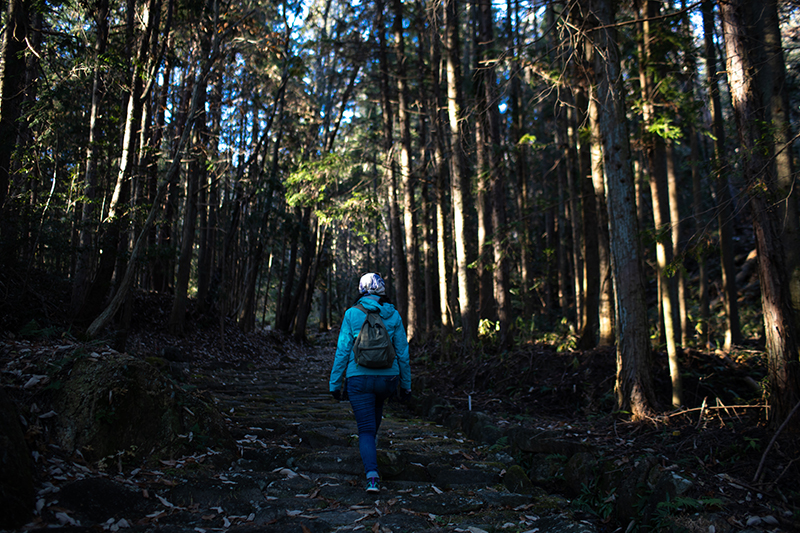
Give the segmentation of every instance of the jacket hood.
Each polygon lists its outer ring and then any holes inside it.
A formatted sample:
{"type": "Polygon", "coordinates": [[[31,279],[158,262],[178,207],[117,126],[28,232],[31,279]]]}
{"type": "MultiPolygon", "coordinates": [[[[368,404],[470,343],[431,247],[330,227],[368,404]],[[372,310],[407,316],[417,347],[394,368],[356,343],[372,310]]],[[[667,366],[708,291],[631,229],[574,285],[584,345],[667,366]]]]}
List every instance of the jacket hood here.
{"type": "Polygon", "coordinates": [[[359,303],[366,309],[371,310],[380,310],[380,317],[385,320],[391,317],[395,311],[394,305],[390,303],[379,304],[376,298],[369,296],[365,296],[359,299],[359,303]]]}

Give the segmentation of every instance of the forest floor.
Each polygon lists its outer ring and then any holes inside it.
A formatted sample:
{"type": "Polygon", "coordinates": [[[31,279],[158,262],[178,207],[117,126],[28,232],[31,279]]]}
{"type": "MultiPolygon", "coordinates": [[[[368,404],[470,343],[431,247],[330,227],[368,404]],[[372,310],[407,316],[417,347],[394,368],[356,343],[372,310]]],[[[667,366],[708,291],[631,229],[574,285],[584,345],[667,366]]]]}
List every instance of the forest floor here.
{"type": "MultiPolygon", "coordinates": [[[[766,374],[766,361],[762,350],[742,347],[727,355],[717,351],[685,349],[681,360],[685,408],[661,411],[646,423],[631,423],[625,413],[614,412],[615,352],[607,347],[588,351],[558,350],[554,345],[532,342],[503,353],[480,347],[471,353],[462,353],[457,346],[435,341],[411,347],[415,388],[424,383],[427,392],[439,396],[454,409],[483,411],[499,424],[566,429],[577,441],[590,439],[595,446],[607,447],[611,455],[623,451],[632,458],[645,454],[662,456],[664,464],[676,464],[692,473],[695,484],[685,503],[713,500],[724,493],[727,508],[720,510],[735,530],[793,531],[798,527],[800,511],[800,452],[797,433],[786,430],[776,436],[765,418],[763,395],[758,389],[766,374]]],[[[139,293],[136,300],[124,350],[136,355],[159,355],[167,346],[191,356],[192,362],[221,361],[271,367],[291,352],[300,357],[324,348],[310,344],[300,345],[272,331],[245,335],[231,325],[221,328],[217,318],[192,316],[185,336],[173,337],[164,330],[171,303],[168,296],[139,293]]],[[[0,331],[7,339],[75,338],[64,312],[67,292],[44,278],[28,280],[25,295],[15,294],[8,287],[20,285],[5,274],[2,280],[7,295],[0,303],[0,331]]],[[[654,369],[661,406],[669,405],[671,392],[665,353],[656,352],[654,369]]],[[[600,514],[597,503],[586,507],[589,514],[600,514]]],[[[316,338],[333,342],[336,332],[316,338]]]]}

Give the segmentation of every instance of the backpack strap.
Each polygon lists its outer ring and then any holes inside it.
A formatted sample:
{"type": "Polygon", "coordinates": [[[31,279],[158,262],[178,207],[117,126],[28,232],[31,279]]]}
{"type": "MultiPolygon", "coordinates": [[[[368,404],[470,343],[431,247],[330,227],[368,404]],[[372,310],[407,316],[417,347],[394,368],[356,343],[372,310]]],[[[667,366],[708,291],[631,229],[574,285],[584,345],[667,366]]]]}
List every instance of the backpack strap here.
{"type": "Polygon", "coordinates": [[[379,312],[376,310],[368,310],[360,303],[358,303],[355,307],[365,313],[366,314],[379,312]]]}

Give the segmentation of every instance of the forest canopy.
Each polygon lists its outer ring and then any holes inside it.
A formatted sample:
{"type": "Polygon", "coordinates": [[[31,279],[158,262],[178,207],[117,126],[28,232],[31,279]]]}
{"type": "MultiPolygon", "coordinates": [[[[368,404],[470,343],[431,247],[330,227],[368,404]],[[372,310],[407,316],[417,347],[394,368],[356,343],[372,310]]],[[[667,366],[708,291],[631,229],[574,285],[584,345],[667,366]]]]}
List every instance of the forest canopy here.
{"type": "MultiPolygon", "coordinates": [[[[67,310],[75,328],[91,338],[126,328],[126,308],[137,290],[171,295],[168,328],[180,336],[190,318],[219,316],[248,331],[273,327],[303,340],[311,329],[330,329],[354,300],[359,274],[375,270],[384,276],[413,343],[445,338],[455,353],[506,350],[519,343],[557,339],[567,349],[617,346],[616,406],[639,420],[661,409],[653,388],[653,352],[667,352],[674,406],[682,405],[681,354],[687,347],[730,349],[752,341],[767,351],[770,419],[780,424],[800,400],[800,222],[797,205],[799,8],[796,2],[612,0],[528,1],[343,1],[95,0],[90,2],[9,0],[4,4],[0,93],[0,243],[4,268],[22,273],[37,269],[67,280],[72,290],[67,310]]],[[[4,328],[22,328],[6,316],[4,328]]]]}

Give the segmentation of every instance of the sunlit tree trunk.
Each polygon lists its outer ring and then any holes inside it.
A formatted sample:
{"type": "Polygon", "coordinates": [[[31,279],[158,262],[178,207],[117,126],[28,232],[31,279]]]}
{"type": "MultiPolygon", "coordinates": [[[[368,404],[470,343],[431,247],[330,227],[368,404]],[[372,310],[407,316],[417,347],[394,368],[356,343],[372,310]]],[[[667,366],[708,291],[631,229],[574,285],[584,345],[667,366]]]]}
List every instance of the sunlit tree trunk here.
{"type": "MultiPolygon", "coordinates": [[[[616,340],[615,299],[614,292],[610,243],[608,213],[605,188],[605,176],[603,152],[603,143],[600,125],[596,86],[589,97],[589,105],[591,176],[597,208],[598,223],[597,228],[598,251],[599,287],[598,331],[598,346],[613,346],[616,340]]],[[[587,53],[591,55],[587,59],[594,63],[594,55],[591,45],[587,53]]]]}
{"type": "Polygon", "coordinates": [[[688,345],[689,329],[687,314],[687,305],[686,282],[684,274],[683,262],[681,258],[681,237],[684,223],[680,215],[680,188],[679,179],[676,171],[675,154],[675,143],[671,139],[666,142],[667,186],[669,199],[670,225],[671,235],[673,272],[672,276],[677,289],[677,310],[672,314],[677,317],[677,322],[674,326],[676,330],[676,342],[681,346],[688,345]]]}
{"type": "Polygon", "coordinates": [[[682,404],[682,386],[678,358],[679,325],[678,320],[678,295],[677,278],[667,275],[667,270],[673,259],[673,253],[667,173],[667,153],[665,139],[648,129],[656,124],[656,115],[655,106],[660,103],[655,86],[654,71],[661,71],[662,57],[656,57],[654,50],[654,36],[651,30],[649,19],[658,16],[660,4],[655,0],[643,0],[646,5],[646,13],[642,12],[640,1],[640,19],[642,19],[642,41],[640,45],[640,82],[643,104],[643,139],[648,165],[648,174],[656,235],[656,253],[660,290],[659,299],[663,315],[664,332],[667,348],[672,386],[672,402],[675,407],[682,404]]]}
{"type": "Polygon", "coordinates": [[[650,345],[640,247],[629,139],[619,54],[614,30],[615,14],[612,0],[595,0],[591,6],[599,27],[591,33],[596,52],[595,59],[595,71],[598,87],[599,120],[602,137],[606,179],[607,210],[610,223],[610,241],[617,314],[617,377],[615,390],[618,408],[629,411],[636,420],[647,418],[651,414],[656,403],[652,371],[653,367],[650,345]]]}
{"type": "Polygon", "coordinates": [[[738,294],[734,258],[735,254],[733,242],[734,213],[728,180],[727,160],[725,146],[725,129],[720,98],[719,82],[714,39],[714,20],[712,0],[706,0],[702,7],[706,69],[709,81],[710,107],[712,118],[712,131],[714,142],[714,159],[715,191],[720,239],[720,249],[722,282],[727,324],[723,349],[729,352],[734,344],[741,344],[741,332],[738,307],[738,294]]]}
{"type": "MultiPolygon", "coordinates": [[[[405,46],[405,39],[403,33],[403,5],[401,0],[393,0],[394,14],[393,28],[396,48],[396,61],[398,108],[398,121],[400,129],[400,170],[403,192],[403,217],[405,237],[405,258],[407,277],[403,280],[408,294],[405,326],[409,340],[414,338],[420,327],[420,306],[422,299],[419,294],[420,283],[419,276],[419,256],[417,232],[417,218],[414,179],[411,166],[411,129],[410,125],[405,46]]],[[[403,248],[402,241],[397,245],[403,248]]]]}
{"type": "Polygon", "coordinates": [[[441,12],[438,7],[436,10],[428,10],[430,34],[430,62],[427,76],[429,80],[431,94],[428,114],[430,118],[434,144],[433,149],[433,170],[432,174],[434,190],[437,275],[438,285],[438,321],[442,328],[442,336],[448,335],[452,329],[451,308],[450,302],[453,292],[451,278],[449,274],[447,258],[451,256],[447,243],[449,224],[447,197],[447,177],[448,167],[445,157],[446,147],[446,114],[442,109],[444,100],[441,93],[441,81],[440,74],[441,54],[439,33],[441,17],[441,12]]]}
{"type": "Polygon", "coordinates": [[[508,261],[505,253],[506,227],[506,202],[505,175],[501,163],[501,140],[497,90],[496,58],[500,55],[496,49],[493,25],[494,21],[491,0],[481,0],[479,5],[480,17],[480,33],[485,47],[481,54],[486,62],[484,67],[483,100],[486,111],[486,115],[483,123],[486,132],[488,152],[488,166],[491,201],[491,209],[490,213],[493,231],[492,240],[492,276],[493,298],[496,303],[499,326],[498,331],[498,345],[506,349],[510,345],[512,320],[508,261]]]}
{"type": "Polygon", "coordinates": [[[460,53],[459,26],[457,16],[457,4],[455,0],[445,0],[445,50],[446,58],[448,115],[450,132],[451,192],[458,286],[458,296],[462,328],[465,344],[469,346],[477,339],[477,329],[476,312],[472,290],[469,249],[470,233],[467,228],[469,188],[466,181],[462,134],[461,129],[463,98],[461,94],[460,53]]]}
{"type": "MultiPolygon", "coordinates": [[[[597,331],[599,326],[600,284],[600,265],[598,244],[600,231],[599,224],[597,202],[592,180],[592,171],[591,140],[590,135],[578,135],[578,154],[579,158],[578,191],[582,199],[581,203],[583,258],[583,311],[579,329],[578,347],[582,349],[591,349],[597,345],[597,331]]],[[[586,124],[591,132],[591,122],[589,118],[589,100],[591,85],[591,74],[585,71],[590,68],[585,48],[589,48],[584,39],[580,39],[578,49],[580,69],[575,91],[575,100],[579,124],[586,124]]]]}
{"type": "Polygon", "coordinates": [[[746,181],[758,254],[758,268],[768,361],[768,371],[771,391],[769,397],[771,422],[775,425],[781,424],[800,398],[800,369],[798,363],[798,344],[785,261],[785,252],[780,236],[779,212],[774,207],[777,189],[766,154],[764,142],[769,140],[761,99],[753,73],[755,67],[752,56],[756,40],[750,32],[746,20],[747,11],[743,0],[729,0],[719,5],[727,58],[726,67],[730,91],[743,158],[743,172],[746,181]]]}

